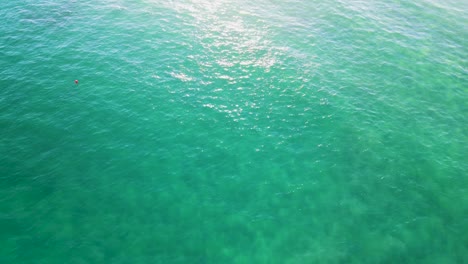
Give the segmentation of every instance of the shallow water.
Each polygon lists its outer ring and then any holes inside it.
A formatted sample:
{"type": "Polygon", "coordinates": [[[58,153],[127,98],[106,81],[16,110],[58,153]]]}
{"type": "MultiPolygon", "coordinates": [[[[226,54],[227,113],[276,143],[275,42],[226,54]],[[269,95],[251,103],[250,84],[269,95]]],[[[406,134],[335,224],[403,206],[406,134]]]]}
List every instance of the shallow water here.
{"type": "Polygon", "coordinates": [[[0,4],[0,263],[465,263],[468,258],[467,106],[468,6],[464,1],[359,1],[193,0],[163,1],[157,0],[119,1],[11,0],[0,4]]]}

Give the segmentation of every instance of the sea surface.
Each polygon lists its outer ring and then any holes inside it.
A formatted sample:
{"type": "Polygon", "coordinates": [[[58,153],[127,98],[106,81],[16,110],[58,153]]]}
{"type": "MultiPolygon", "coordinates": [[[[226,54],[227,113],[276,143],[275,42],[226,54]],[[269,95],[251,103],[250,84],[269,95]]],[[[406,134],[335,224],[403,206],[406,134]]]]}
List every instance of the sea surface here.
{"type": "Polygon", "coordinates": [[[325,0],[1,0],[0,5],[0,263],[39,264],[246,263],[284,264],[335,263],[468,263],[468,2],[464,0],[377,0],[373,1],[325,0]]]}

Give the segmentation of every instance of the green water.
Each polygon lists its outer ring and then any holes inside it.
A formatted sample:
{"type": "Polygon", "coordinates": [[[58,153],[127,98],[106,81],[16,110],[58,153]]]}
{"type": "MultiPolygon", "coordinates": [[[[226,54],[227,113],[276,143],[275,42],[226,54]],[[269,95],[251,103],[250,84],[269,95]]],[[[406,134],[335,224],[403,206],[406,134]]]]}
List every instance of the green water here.
{"type": "Polygon", "coordinates": [[[0,2],[0,263],[134,263],[468,263],[468,60],[468,4],[461,0],[369,1],[325,0],[238,0],[131,0],[70,1],[60,0],[5,0],[0,2]]]}

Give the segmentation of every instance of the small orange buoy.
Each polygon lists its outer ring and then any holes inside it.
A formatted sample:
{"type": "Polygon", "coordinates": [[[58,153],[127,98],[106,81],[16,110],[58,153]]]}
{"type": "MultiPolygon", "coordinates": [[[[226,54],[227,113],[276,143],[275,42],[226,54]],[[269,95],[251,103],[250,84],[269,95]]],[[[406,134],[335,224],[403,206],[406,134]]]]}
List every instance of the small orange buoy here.
{"type": "Polygon", "coordinates": [[[74,84],[78,84],[79,83],[78,80],[73,81],[76,83],[74,84]]]}

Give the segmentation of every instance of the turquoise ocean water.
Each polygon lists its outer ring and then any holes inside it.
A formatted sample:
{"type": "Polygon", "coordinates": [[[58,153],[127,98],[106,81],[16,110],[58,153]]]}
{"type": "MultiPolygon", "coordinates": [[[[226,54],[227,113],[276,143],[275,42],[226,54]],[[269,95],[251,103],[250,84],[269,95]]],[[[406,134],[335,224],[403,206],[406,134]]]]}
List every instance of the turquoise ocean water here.
{"type": "Polygon", "coordinates": [[[130,263],[468,263],[468,3],[462,0],[368,1],[334,0],[231,0],[82,0],[5,0],[0,2],[0,263],[130,263]]]}

